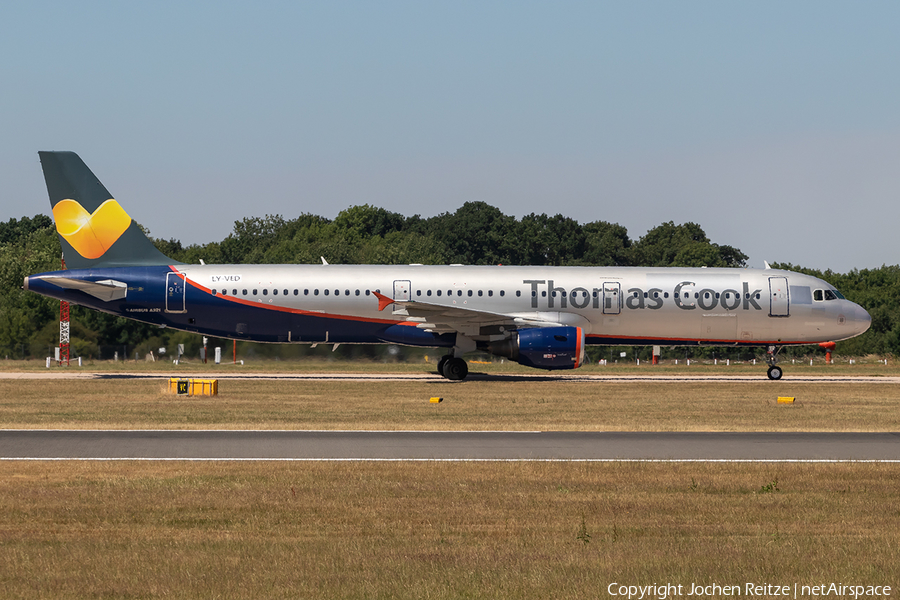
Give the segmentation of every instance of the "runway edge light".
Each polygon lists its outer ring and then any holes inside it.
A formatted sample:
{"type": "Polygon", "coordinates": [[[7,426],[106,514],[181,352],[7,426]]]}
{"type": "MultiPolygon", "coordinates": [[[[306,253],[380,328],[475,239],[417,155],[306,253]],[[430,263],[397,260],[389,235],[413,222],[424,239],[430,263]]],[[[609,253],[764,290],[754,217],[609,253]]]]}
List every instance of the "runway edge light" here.
{"type": "Polygon", "coordinates": [[[777,399],[777,403],[782,404],[793,404],[795,400],[795,397],[778,397],[777,399]]]}

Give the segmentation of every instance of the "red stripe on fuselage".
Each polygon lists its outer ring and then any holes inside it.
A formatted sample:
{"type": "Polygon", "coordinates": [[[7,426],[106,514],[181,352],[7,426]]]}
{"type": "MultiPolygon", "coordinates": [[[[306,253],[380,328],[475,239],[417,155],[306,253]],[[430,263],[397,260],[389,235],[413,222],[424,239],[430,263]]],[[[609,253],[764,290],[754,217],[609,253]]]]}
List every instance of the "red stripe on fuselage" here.
{"type": "Polygon", "coordinates": [[[189,285],[215,298],[243,305],[272,311],[333,319],[361,322],[391,324],[416,327],[418,323],[385,319],[370,318],[298,309],[264,304],[260,301],[255,301],[224,295],[213,295],[211,289],[204,286],[187,277],[174,266],[169,267],[189,285]]]}

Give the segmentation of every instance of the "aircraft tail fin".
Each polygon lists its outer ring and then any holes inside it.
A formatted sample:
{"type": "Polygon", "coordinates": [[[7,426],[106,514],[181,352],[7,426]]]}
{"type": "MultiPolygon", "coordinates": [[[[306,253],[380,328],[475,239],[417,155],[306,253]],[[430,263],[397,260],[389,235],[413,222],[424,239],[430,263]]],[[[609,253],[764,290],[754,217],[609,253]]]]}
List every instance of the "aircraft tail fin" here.
{"type": "Polygon", "coordinates": [[[51,204],[54,219],[68,268],[81,268],[179,264],[161,253],[85,164],[78,155],[72,152],[42,151],[39,154],[51,204]]]}

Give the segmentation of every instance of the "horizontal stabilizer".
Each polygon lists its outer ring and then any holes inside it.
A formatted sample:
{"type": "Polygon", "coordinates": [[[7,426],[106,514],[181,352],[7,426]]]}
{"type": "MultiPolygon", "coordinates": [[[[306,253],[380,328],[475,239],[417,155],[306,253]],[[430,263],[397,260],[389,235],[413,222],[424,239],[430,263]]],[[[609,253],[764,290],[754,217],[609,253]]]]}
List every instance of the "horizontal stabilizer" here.
{"type": "Polygon", "coordinates": [[[90,295],[102,301],[107,302],[126,298],[127,292],[127,284],[122,282],[109,279],[98,281],[89,281],[65,277],[47,276],[41,278],[46,282],[65,289],[73,289],[81,291],[90,295]]]}

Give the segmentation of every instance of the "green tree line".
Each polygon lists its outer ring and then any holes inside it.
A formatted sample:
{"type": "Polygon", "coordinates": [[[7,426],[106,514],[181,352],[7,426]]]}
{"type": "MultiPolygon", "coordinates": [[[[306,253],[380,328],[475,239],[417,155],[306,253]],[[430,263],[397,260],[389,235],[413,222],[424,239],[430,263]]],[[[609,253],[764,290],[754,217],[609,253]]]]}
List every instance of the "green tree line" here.
{"type": "MultiPolygon", "coordinates": [[[[222,241],[186,246],[176,239],[151,239],[164,254],[180,262],[218,264],[290,264],[319,263],[322,256],[331,264],[488,264],[566,266],[746,267],[747,256],[735,247],[713,243],[698,224],[666,222],[633,241],[624,226],[599,220],[583,224],[562,215],[530,214],[519,219],[483,202],[467,202],[457,210],[429,218],[409,217],[368,205],[353,206],[339,213],[334,220],[306,213],[289,220],[278,214],[236,220],[233,231],[222,241]]],[[[43,357],[58,340],[58,302],[21,290],[25,275],[60,269],[60,245],[51,220],[43,214],[0,223],[0,357],[43,357]]],[[[900,354],[900,266],[838,274],[828,271],[820,273],[787,264],[779,266],[814,274],[836,285],[845,295],[871,311],[874,326],[863,336],[839,344],[838,352],[857,354],[900,354]]],[[[100,356],[102,348],[123,347],[123,352],[143,354],[149,349],[182,342],[196,348],[199,336],[166,330],[76,306],[72,307],[72,356],[100,356]]]]}

